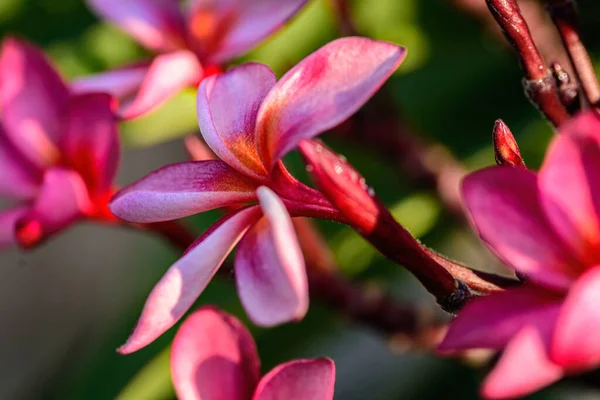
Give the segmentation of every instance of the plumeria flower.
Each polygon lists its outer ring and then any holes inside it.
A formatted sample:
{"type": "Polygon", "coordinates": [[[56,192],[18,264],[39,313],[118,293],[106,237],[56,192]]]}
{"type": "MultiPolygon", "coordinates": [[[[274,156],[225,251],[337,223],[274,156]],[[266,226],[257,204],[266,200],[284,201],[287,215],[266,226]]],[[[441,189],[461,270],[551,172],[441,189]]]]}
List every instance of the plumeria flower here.
{"type": "Polygon", "coordinates": [[[589,112],[576,117],[561,128],[561,135],[554,139],[539,174],[526,169],[506,166],[493,167],[476,172],[466,178],[463,185],[463,195],[474,225],[480,236],[501,260],[529,278],[526,284],[473,301],[465,307],[451,326],[440,348],[444,351],[474,348],[504,349],[503,355],[484,383],[482,391],[487,398],[505,398],[522,396],[548,385],[564,376],[600,366],[600,309],[600,139],[600,119],[595,113],[589,112]]]}
{"type": "Polygon", "coordinates": [[[277,82],[274,74],[267,66],[255,63],[246,64],[204,80],[198,90],[197,109],[200,128],[206,143],[220,159],[181,163],[164,167],[118,193],[112,202],[111,209],[116,215],[133,222],[155,222],[175,219],[217,208],[259,202],[227,215],[201,236],[171,268],[152,291],[133,334],[120,351],[126,354],[145,346],[173,325],[189,308],[204,289],[233,247],[240,242],[235,261],[237,289],[242,302],[251,319],[259,325],[270,326],[302,318],[307,311],[308,299],[305,267],[289,215],[341,220],[338,212],[321,193],[302,184],[289,174],[280,160],[302,140],[316,135],[340,123],[356,111],[383,84],[404,58],[404,49],[393,44],[362,38],[345,38],[329,43],[302,61],[277,82]]]}
{"type": "Polygon", "coordinates": [[[9,38],[4,40],[0,55],[0,108],[2,112],[2,124],[0,128],[0,196],[14,201],[16,205],[0,213],[0,248],[17,243],[26,248],[33,246],[49,236],[63,229],[79,218],[114,219],[108,208],[108,201],[113,193],[112,182],[116,172],[120,153],[113,100],[109,95],[97,93],[74,95],[38,49],[16,39],[9,38]]]}
{"type": "Polygon", "coordinates": [[[142,63],[79,80],[74,83],[76,89],[80,91],[96,90],[107,91],[118,97],[129,100],[122,104],[121,117],[126,118],[135,118],[155,108],[186,87],[196,87],[203,78],[219,71],[224,63],[247,52],[266,37],[278,29],[298,11],[308,0],[190,0],[184,5],[178,0],[87,0],[91,8],[106,19],[116,24],[133,36],[145,47],[160,54],[150,63],[142,63]]]}
{"type": "Polygon", "coordinates": [[[245,326],[235,317],[208,305],[191,314],[181,326],[174,339],[171,351],[171,369],[173,382],[178,398],[182,400],[216,400],[220,399],[235,400],[332,400],[334,395],[335,365],[332,360],[325,358],[293,360],[277,366],[260,379],[260,361],[253,338],[245,326]]]}

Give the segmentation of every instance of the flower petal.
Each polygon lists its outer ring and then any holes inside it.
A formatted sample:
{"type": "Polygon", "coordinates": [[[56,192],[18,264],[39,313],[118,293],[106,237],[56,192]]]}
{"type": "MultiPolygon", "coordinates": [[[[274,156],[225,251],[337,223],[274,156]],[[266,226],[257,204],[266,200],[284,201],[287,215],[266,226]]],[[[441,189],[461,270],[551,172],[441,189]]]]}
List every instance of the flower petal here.
{"type": "Polygon", "coordinates": [[[334,395],[335,373],[335,364],[331,359],[325,358],[319,358],[317,359],[295,360],[277,366],[263,377],[256,390],[252,400],[278,400],[282,399],[291,400],[332,400],[334,395]]]}
{"type": "Polygon", "coordinates": [[[555,230],[576,254],[579,260],[587,265],[600,264],[600,118],[593,112],[581,114],[560,128],[563,134],[556,137],[551,145],[539,175],[539,187],[541,203],[547,218],[555,230]]]}
{"type": "Polygon", "coordinates": [[[595,334],[600,328],[600,315],[598,311],[598,305],[600,301],[600,266],[596,266],[583,274],[573,285],[569,291],[557,321],[553,339],[551,356],[554,362],[568,369],[578,371],[597,367],[600,363],[600,338],[595,334]]]}
{"type": "Polygon", "coordinates": [[[32,207],[16,224],[16,236],[19,243],[22,247],[27,248],[34,246],[47,237],[65,228],[78,218],[90,212],[92,206],[90,201],[85,183],[79,174],[72,170],[61,167],[55,167],[50,169],[45,173],[39,193],[32,207]]]}
{"type": "Polygon", "coordinates": [[[59,156],[56,146],[60,132],[60,118],[68,98],[68,90],[58,74],[49,63],[41,51],[29,44],[15,39],[10,38],[4,40],[0,56],[0,107],[4,126],[8,137],[17,149],[30,161],[40,167],[49,165],[57,161],[59,156]]]}
{"type": "Polygon", "coordinates": [[[105,193],[112,185],[113,180],[116,174],[120,156],[120,150],[113,99],[110,95],[103,93],[74,95],[69,103],[61,146],[63,152],[63,156],[70,166],[74,168],[81,174],[89,189],[99,194],[105,193]]]}
{"type": "Polygon", "coordinates": [[[256,200],[256,183],[240,174],[225,163],[219,160],[208,160],[177,163],[161,168],[135,183],[126,187],[115,195],[110,205],[111,212],[125,220],[139,223],[156,222],[176,219],[232,204],[256,200]]]}
{"type": "Polygon", "coordinates": [[[557,288],[568,288],[569,284],[577,277],[578,263],[572,257],[547,221],[541,210],[536,174],[526,169],[503,166],[486,168],[471,174],[464,179],[462,189],[463,197],[475,228],[481,237],[496,254],[503,261],[539,283],[557,288]]]}
{"type": "Polygon", "coordinates": [[[92,9],[107,20],[119,26],[133,36],[141,43],[149,49],[163,51],[170,51],[181,47],[185,44],[184,22],[178,1],[168,0],[86,0],[92,9]]]}
{"type": "Polygon", "coordinates": [[[171,352],[171,369],[174,385],[178,398],[188,400],[218,400],[222,399],[235,400],[249,400],[259,380],[260,362],[254,340],[245,326],[235,317],[208,305],[191,314],[182,324],[173,341],[171,352]]]}
{"type": "Polygon", "coordinates": [[[256,63],[247,63],[222,74],[214,75],[204,80],[199,87],[197,98],[197,108],[199,127],[206,142],[218,156],[233,167],[245,174],[262,179],[266,176],[266,171],[259,157],[255,140],[256,115],[263,100],[277,80],[274,74],[266,65],[256,63]]]}
{"type": "Polygon", "coordinates": [[[171,266],[152,291],[147,300],[139,320],[132,334],[124,345],[119,348],[119,353],[126,354],[136,351],[152,342],[177,322],[192,305],[210,281],[220,266],[248,228],[260,217],[261,213],[258,205],[240,210],[221,219],[200,237],[196,241],[176,263],[171,266]]]}
{"type": "Polygon", "coordinates": [[[485,398],[498,399],[519,398],[538,390],[560,379],[563,375],[563,369],[549,360],[547,353],[548,344],[550,337],[549,330],[544,332],[533,326],[527,326],[521,330],[507,346],[500,360],[486,379],[482,388],[482,393],[485,398]]]}
{"type": "Polygon", "coordinates": [[[71,88],[74,93],[107,92],[118,98],[122,98],[130,95],[139,89],[148,71],[149,64],[138,65],[130,66],[76,79],[71,82],[71,88]]]}
{"type": "Polygon", "coordinates": [[[443,341],[438,348],[441,352],[466,350],[472,348],[478,348],[501,349],[526,325],[531,323],[540,324],[546,323],[553,324],[552,316],[556,316],[561,303],[561,298],[557,295],[534,286],[526,285],[522,287],[513,288],[474,299],[465,306],[451,324],[443,341]]]}
{"type": "Polygon", "coordinates": [[[193,12],[190,26],[190,30],[194,38],[201,44],[210,51],[206,56],[211,62],[219,64],[232,59],[248,51],[262,40],[278,29],[298,12],[308,0],[231,0],[227,1],[212,2],[200,1],[201,7],[197,7],[193,12]]]}
{"type": "Polygon", "coordinates": [[[39,181],[38,177],[42,173],[38,169],[22,157],[18,151],[14,147],[7,137],[2,125],[0,125],[0,195],[18,200],[25,199],[31,199],[37,192],[39,181]]]}
{"type": "Polygon", "coordinates": [[[25,206],[17,206],[12,208],[0,211],[0,249],[6,248],[16,244],[15,229],[17,221],[24,216],[27,212],[29,207],[25,206]]]}
{"type": "Polygon", "coordinates": [[[195,86],[200,82],[203,72],[202,67],[194,54],[186,50],[181,50],[175,52],[162,55],[156,57],[148,69],[138,93],[129,105],[124,106],[120,116],[124,119],[133,119],[151,111],[185,88],[191,86],[195,86]]]}
{"type": "Polygon", "coordinates": [[[235,264],[238,293],[244,307],[252,321],[261,326],[271,326],[303,318],[308,308],[308,292],[307,279],[304,261],[291,219],[282,201],[267,187],[259,187],[258,194],[260,205],[265,215],[247,233],[242,240],[236,254],[235,264]]]}
{"type": "Polygon", "coordinates": [[[265,165],[269,168],[274,162],[296,146],[299,141],[313,137],[324,131],[337,125],[357,111],[379,88],[404,59],[405,49],[387,42],[375,41],[367,38],[351,37],[336,40],[324,46],[306,58],[284,75],[265,99],[258,114],[257,131],[259,147],[265,165]]]}

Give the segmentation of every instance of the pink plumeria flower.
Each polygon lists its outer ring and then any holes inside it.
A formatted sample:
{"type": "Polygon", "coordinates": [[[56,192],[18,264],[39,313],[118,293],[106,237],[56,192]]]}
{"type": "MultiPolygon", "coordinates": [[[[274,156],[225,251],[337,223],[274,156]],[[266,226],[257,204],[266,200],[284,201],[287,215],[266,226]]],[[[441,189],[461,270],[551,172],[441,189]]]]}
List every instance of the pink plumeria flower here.
{"type": "Polygon", "coordinates": [[[26,248],[33,246],[49,236],[63,229],[79,218],[115,219],[108,209],[108,202],[113,193],[112,182],[116,172],[120,154],[113,100],[109,95],[97,93],[74,95],[38,49],[26,43],[10,38],[4,40],[0,55],[0,108],[2,112],[2,124],[0,128],[0,195],[16,202],[16,205],[0,213],[0,248],[17,243],[26,248]]]}
{"type": "Polygon", "coordinates": [[[100,15],[119,26],[133,36],[149,50],[161,53],[150,63],[140,64],[82,79],[75,82],[76,89],[81,91],[96,90],[107,91],[118,97],[129,100],[122,104],[121,116],[128,119],[137,117],[155,108],[186,87],[196,87],[203,78],[219,71],[226,62],[248,51],[280,27],[301,9],[307,0],[191,0],[184,6],[180,0],[87,0],[90,6],[100,15]]]}
{"type": "Polygon", "coordinates": [[[325,358],[294,360],[277,366],[260,379],[260,361],[253,338],[245,326],[235,317],[213,307],[204,307],[189,316],[181,326],[174,339],[171,351],[171,369],[174,386],[179,399],[186,400],[332,400],[334,395],[335,373],[335,365],[332,360],[325,358]]]}
{"type": "Polygon", "coordinates": [[[286,170],[280,160],[302,140],[316,135],[340,123],[356,111],[376,91],[398,66],[404,57],[404,49],[393,44],[362,38],[345,38],[329,43],[302,61],[277,82],[274,73],[264,64],[249,63],[206,79],[199,86],[197,104],[199,125],[206,143],[220,159],[180,163],[162,168],[118,193],[110,205],[116,215],[133,222],[155,222],[175,219],[217,208],[259,202],[227,215],[201,236],[171,268],[152,291],[133,334],[120,351],[126,354],[147,345],[169,328],[185,313],[204,289],[233,247],[240,242],[235,261],[237,289],[242,302],[251,319],[259,325],[270,326],[303,318],[309,305],[304,262],[289,215],[339,220],[339,213],[321,193],[297,181],[286,170]]]}
{"type": "Polygon", "coordinates": [[[548,385],[564,376],[600,366],[600,286],[600,118],[590,111],[576,117],[561,128],[561,135],[554,139],[539,174],[526,169],[506,166],[488,168],[474,173],[466,178],[463,185],[463,195],[474,225],[481,237],[500,259],[528,277],[528,282],[522,286],[477,299],[465,307],[453,323],[440,347],[442,351],[476,348],[504,349],[502,357],[483,385],[482,392],[487,398],[508,398],[522,396],[548,385]]]}

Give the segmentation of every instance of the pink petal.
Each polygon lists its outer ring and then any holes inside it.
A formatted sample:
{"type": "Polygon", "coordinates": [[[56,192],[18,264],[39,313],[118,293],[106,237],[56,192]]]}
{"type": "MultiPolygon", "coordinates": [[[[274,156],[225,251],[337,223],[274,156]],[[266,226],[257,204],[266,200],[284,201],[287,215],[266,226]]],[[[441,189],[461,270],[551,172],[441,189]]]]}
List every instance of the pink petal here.
{"type": "Polygon", "coordinates": [[[482,393],[485,398],[494,399],[504,399],[521,397],[538,390],[560,379],[563,375],[562,368],[552,363],[548,358],[547,351],[550,334],[549,331],[542,331],[532,326],[527,326],[521,330],[507,346],[500,360],[486,379],[482,388],[482,393]]]}
{"type": "Polygon", "coordinates": [[[39,183],[41,173],[38,169],[23,158],[7,137],[2,125],[0,125],[0,195],[18,200],[25,199],[30,199],[36,195],[39,183]]]}
{"type": "Polygon", "coordinates": [[[114,100],[110,95],[102,93],[74,95],[69,103],[61,146],[63,151],[64,160],[81,174],[89,189],[100,195],[110,189],[118,167],[120,152],[119,140],[114,109],[114,100]]]}
{"type": "Polygon", "coordinates": [[[484,169],[471,174],[464,179],[462,189],[463,197],[474,226],[481,237],[496,254],[503,261],[539,283],[557,288],[567,288],[576,277],[579,267],[547,221],[541,209],[537,186],[537,178],[534,172],[525,169],[502,166],[484,169]]]}
{"type": "Polygon", "coordinates": [[[438,348],[441,352],[466,350],[472,348],[479,348],[502,349],[526,324],[533,324],[540,325],[544,324],[553,325],[561,303],[561,298],[557,295],[534,286],[526,285],[522,287],[513,288],[474,299],[465,306],[450,326],[443,341],[438,348]]]}
{"type": "Polygon", "coordinates": [[[284,75],[265,99],[258,114],[257,131],[259,147],[266,167],[271,167],[274,162],[296,146],[301,140],[310,138],[339,124],[358,110],[379,88],[400,64],[405,55],[405,50],[401,47],[385,42],[376,41],[366,38],[350,37],[336,40],[324,46],[306,58],[284,75]]]}
{"type": "Polygon", "coordinates": [[[17,221],[25,215],[28,210],[28,206],[17,206],[12,208],[0,211],[0,249],[6,248],[16,244],[15,229],[17,221]]]}
{"type": "Polygon", "coordinates": [[[68,90],[57,73],[48,62],[42,52],[33,46],[15,39],[10,38],[4,40],[0,56],[0,107],[4,126],[8,137],[13,144],[29,161],[39,166],[45,166],[56,162],[60,156],[56,145],[60,132],[60,118],[68,98],[68,90]]]}
{"type": "Polygon", "coordinates": [[[255,138],[256,115],[263,100],[270,90],[275,84],[276,78],[272,71],[266,65],[255,63],[247,63],[222,74],[214,75],[204,80],[199,87],[197,98],[197,108],[199,127],[206,142],[218,156],[233,167],[243,173],[263,180],[267,173],[258,154],[255,138]]]}
{"type": "Polygon", "coordinates": [[[21,246],[27,248],[33,246],[50,235],[56,233],[65,228],[79,218],[90,212],[92,206],[85,183],[77,172],[61,167],[55,167],[50,169],[45,173],[40,191],[32,207],[16,224],[16,236],[21,246]]]}
{"type": "Polygon", "coordinates": [[[245,177],[220,160],[185,162],[169,165],[154,172],[137,182],[126,187],[115,195],[110,205],[111,211],[116,215],[128,221],[144,223],[176,219],[232,204],[256,201],[256,193],[257,183],[245,177]]]}
{"type": "Polygon", "coordinates": [[[600,328],[600,314],[598,310],[600,299],[600,266],[596,266],[584,273],[573,285],[570,289],[556,324],[552,346],[552,358],[554,362],[568,369],[578,371],[597,367],[600,363],[600,339],[597,333],[600,328]]]}
{"type": "Polygon", "coordinates": [[[176,263],[172,265],[152,291],[146,302],[140,318],[132,334],[127,341],[118,351],[123,354],[131,353],[149,344],[176,323],[191,306],[208,284],[224,260],[246,231],[261,215],[260,208],[256,206],[240,210],[221,219],[200,237],[196,241],[176,263]]]}
{"type": "Polygon", "coordinates": [[[90,7],[97,13],[109,21],[119,26],[137,39],[142,44],[152,50],[169,51],[182,47],[185,43],[184,23],[178,1],[168,0],[86,0],[90,7]]]}
{"type": "Polygon", "coordinates": [[[252,321],[261,326],[271,326],[303,318],[308,308],[308,287],[304,260],[291,219],[283,203],[274,192],[265,187],[259,187],[258,194],[260,205],[265,215],[247,233],[242,240],[236,254],[235,264],[238,293],[244,307],[252,321]]]}
{"type": "Polygon", "coordinates": [[[296,360],[285,363],[276,367],[263,377],[256,390],[252,400],[332,400],[334,395],[335,373],[335,365],[332,360],[325,358],[317,358],[319,359],[296,360]]]}
{"type": "Polygon", "coordinates": [[[252,336],[245,326],[233,316],[212,307],[204,307],[189,316],[181,326],[174,339],[171,351],[171,367],[173,382],[178,398],[185,400],[246,400],[250,399],[259,379],[260,360],[252,336]]]}
{"type": "Polygon", "coordinates": [[[71,88],[74,93],[107,92],[116,97],[121,98],[132,94],[139,89],[148,71],[149,64],[130,66],[101,73],[77,79],[71,82],[71,88]]]}
{"type": "Polygon", "coordinates": [[[162,55],[155,58],[149,68],[137,95],[129,105],[123,107],[121,114],[123,119],[133,119],[151,111],[185,88],[191,86],[197,85],[200,81],[202,77],[202,67],[194,54],[186,50],[181,50],[175,52],[162,55]]]}
{"type": "Polygon", "coordinates": [[[554,139],[539,175],[539,187],[541,203],[548,219],[555,230],[571,248],[581,262],[590,265],[600,263],[600,120],[592,113],[582,114],[561,127],[561,132],[567,133],[554,139]]]}
{"type": "Polygon", "coordinates": [[[220,64],[245,53],[265,38],[283,26],[284,23],[295,15],[307,1],[303,0],[222,0],[217,2],[196,1],[197,5],[192,13],[189,28],[193,38],[198,44],[200,50],[204,49],[209,62],[220,64]]]}

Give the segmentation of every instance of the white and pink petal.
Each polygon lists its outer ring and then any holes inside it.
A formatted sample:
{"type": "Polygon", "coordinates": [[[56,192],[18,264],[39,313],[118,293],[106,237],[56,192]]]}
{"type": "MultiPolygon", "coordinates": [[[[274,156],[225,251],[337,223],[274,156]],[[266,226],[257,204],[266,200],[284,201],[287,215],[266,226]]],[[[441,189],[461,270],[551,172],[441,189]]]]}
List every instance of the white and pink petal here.
{"type": "Polygon", "coordinates": [[[136,351],[152,342],[170,328],[186,313],[203,291],[231,251],[241,238],[248,228],[260,218],[261,212],[259,206],[252,206],[238,211],[223,218],[205,232],[167,272],[153,289],[146,302],[138,322],[133,332],[125,344],[119,348],[119,353],[126,354],[136,351]]]}
{"type": "Polygon", "coordinates": [[[283,203],[274,192],[264,186],[258,189],[258,196],[264,215],[246,234],[242,240],[236,253],[235,265],[238,293],[245,309],[252,321],[261,326],[272,326],[287,322],[301,320],[308,310],[308,286],[304,260],[291,219],[283,203]]]}

